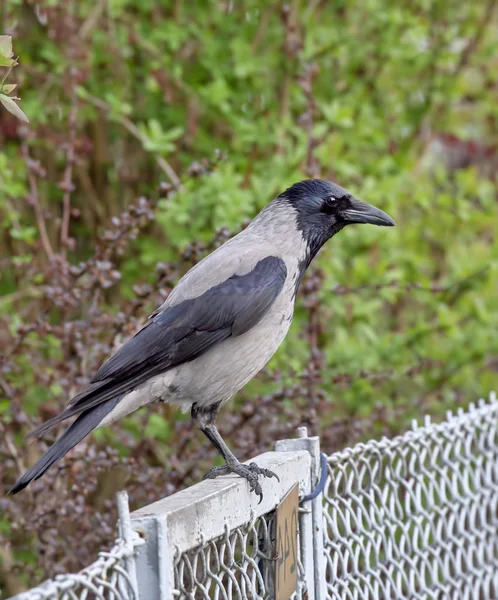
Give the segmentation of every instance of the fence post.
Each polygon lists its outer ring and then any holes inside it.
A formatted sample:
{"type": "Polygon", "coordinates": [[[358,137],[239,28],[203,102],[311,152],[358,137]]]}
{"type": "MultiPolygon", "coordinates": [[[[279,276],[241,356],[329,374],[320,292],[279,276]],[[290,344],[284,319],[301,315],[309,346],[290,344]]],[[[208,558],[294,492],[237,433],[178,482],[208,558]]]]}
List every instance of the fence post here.
{"type": "MultiPolygon", "coordinates": [[[[229,551],[222,550],[226,536],[235,530],[241,530],[256,519],[272,513],[280,503],[284,494],[297,483],[306,494],[310,488],[311,456],[307,450],[281,453],[269,452],[254,458],[259,466],[277,472],[279,479],[269,478],[264,481],[264,495],[261,501],[249,488],[247,481],[237,476],[229,476],[202,482],[134,511],[131,516],[131,528],[146,542],[136,550],[136,567],[140,600],[172,600],[177,586],[184,596],[189,598],[206,597],[202,583],[197,584],[195,578],[201,576],[199,572],[191,573],[189,558],[182,562],[182,556],[193,551],[200,561],[207,560],[205,573],[208,587],[214,595],[222,597],[223,587],[221,580],[224,576],[229,578],[235,560],[229,551]],[[212,551],[220,558],[219,573],[210,574],[209,556],[212,551]],[[210,547],[211,540],[219,540],[219,551],[210,547]],[[184,578],[188,587],[193,589],[184,590],[184,578]],[[180,577],[175,581],[176,568],[180,577]]],[[[250,581],[244,579],[242,585],[252,589],[252,596],[256,597],[257,590],[250,581]]],[[[239,561],[248,564],[252,557],[240,556],[239,561]]],[[[239,587],[234,578],[233,593],[239,587]]],[[[267,557],[268,564],[274,565],[273,558],[267,557]]]]}
{"type": "MultiPolygon", "coordinates": [[[[128,495],[126,491],[119,491],[116,496],[118,512],[118,528],[120,538],[131,548],[133,548],[141,543],[137,535],[132,529],[129,508],[128,495]]],[[[126,570],[130,579],[133,591],[134,598],[138,600],[139,596],[135,558],[134,552],[125,558],[126,570]]]]}
{"type": "MultiPolygon", "coordinates": [[[[325,562],[323,527],[323,493],[319,493],[316,498],[307,503],[302,507],[305,511],[311,507],[311,514],[303,511],[301,519],[301,538],[303,561],[306,579],[310,588],[308,592],[309,600],[321,600],[326,597],[325,562]]],[[[320,477],[320,441],[318,436],[308,437],[307,427],[299,427],[298,432],[298,439],[278,440],[275,445],[275,450],[282,452],[294,452],[300,450],[307,450],[311,456],[311,492],[316,487],[320,477]]]]}
{"type": "Polygon", "coordinates": [[[139,535],[144,541],[143,545],[139,547],[136,556],[137,579],[139,592],[138,596],[139,600],[171,600],[174,587],[174,558],[168,540],[168,536],[166,518],[154,515],[137,518],[133,518],[131,525],[135,533],[139,535]]]}

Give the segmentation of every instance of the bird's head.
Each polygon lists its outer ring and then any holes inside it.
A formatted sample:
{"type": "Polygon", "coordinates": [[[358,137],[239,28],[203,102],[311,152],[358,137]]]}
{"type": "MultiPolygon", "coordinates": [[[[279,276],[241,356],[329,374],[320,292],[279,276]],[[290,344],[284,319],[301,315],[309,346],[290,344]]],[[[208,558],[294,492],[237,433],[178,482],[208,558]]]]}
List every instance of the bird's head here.
{"type": "Polygon", "coordinates": [[[310,260],[327,240],[346,226],[355,223],[364,223],[382,226],[394,226],[395,222],[391,217],[381,210],[357,199],[344,189],[332,182],[315,179],[301,181],[293,185],[279,196],[278,201],[287,203],[294,209],[298,226],[310,250],[310,260]]]}

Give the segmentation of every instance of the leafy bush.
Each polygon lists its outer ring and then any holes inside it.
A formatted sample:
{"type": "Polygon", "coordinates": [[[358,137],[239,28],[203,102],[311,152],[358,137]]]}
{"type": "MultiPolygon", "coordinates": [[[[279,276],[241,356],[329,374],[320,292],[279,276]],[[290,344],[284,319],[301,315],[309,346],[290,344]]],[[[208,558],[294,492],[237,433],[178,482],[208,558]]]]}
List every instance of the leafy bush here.
{"type": "MultiPolygon", "coordinates": [[[[30,445],[22,439],[32,428],[61,409],[111,351],[136,329],[188,268],[248,220],[275,195],[300,178],[318,176],[335,180],[360,197],[388,211],[398,223],[394,230],[351,226],[325,247],[304,282],[292,331],[266,371],[247,386],[220,416],[220,427],[241,459],[257,454],[302,423],[320,435],[326,452],[373,436],[394,435],[423,413],[438,415],[474,400],[498,385],[496,186],[496,16],[494,1],[421,0],[403,4],[390,0],[359,2],[241,2],[189,3],[128,0],[51,2],[9,3],[0,8],[1,33],[12,36],[19,64],[9,75],[9,85],[16,84],[30,127],[0,109],[1,267],[0,479],[4,491],[45,449],[45,441],[30,445]]],[[[84,441],[62,462],[20,496],[0,499],[0,585],[9,595],[54,573],[83,566],[114,536],[114,492],[126,485],[134,505],[142,505],[198,480],[216,455],[186,416],[167,406],[144,410],[84,441]]]]}

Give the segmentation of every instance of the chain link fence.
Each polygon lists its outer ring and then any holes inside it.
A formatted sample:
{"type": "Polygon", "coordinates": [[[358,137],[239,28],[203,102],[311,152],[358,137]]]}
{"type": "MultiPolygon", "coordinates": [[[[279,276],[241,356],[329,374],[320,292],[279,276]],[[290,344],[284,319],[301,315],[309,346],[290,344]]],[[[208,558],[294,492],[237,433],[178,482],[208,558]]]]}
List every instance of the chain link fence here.
{"type": "Polygon", "coordinates": [[[371,441],[328,457],[329,474],[324,492],[323,513],[325,525],[326,599],[338,599],[489,600],[498,599],[498,403],[493,395],[489,404],[472,405],[467,412],[459,411],[456,415],[448,414],[445,422],[431,425],[429,418],[421,428],[415,422],[412,431],[391,440],[371,441]]]}
{"type": "Polygon", "coordinates": [[[270,600],[274,598],[275,528],[275,509],[292,486],[298,483],[300,492],[298,562],[298,585],[292,600],[495,600],[498,596],[498,403],[494,397],[433,425],[429,419],[402,436],[359,444],[327,457],[327,477],[320,477],[321,462],[318,438],[308,438],[302,429],[300,439],[278,441],[275,452],[256,457],[259,465],[275,471],[281,479],[264,481],[264,499],[260,506],[244,480],[233,478],[206,481],[129,514],[125,492],[118,497],[121,541],[78,575],[64,575],[18,596],[15,600],[270,600]]]}
{"type": "Polygon", "coordinates": [[[109,551],[101,551],[97,560],[91,565],[76,574],[66,574],[57,576],[53,579],[45,582],[39,586],[15,596],[10,600],[139,600],[134,559],[135,552],[142,542],[131,529],[127,493],[121,492],[118,496],[118,509],[120,517],[119,527],[121,536],[109,551]]]}
{"type": "MultiPolygon", "coordinates": [[[[137,571],[141,596],[150,600],[169,598],[184,600],[272,600],[275,596],[275,569],[278,558],[275,533],[276,525],[275,510],[288,491],[298,484],[301,498],[311,490],[310,468],[311,456],[305,449],[292,452],[275,452],[263,454],[256,459],[259,465],[275,472],[279,478],[264,480],[264,493],[261,505],[257,496],[249,491],[247,482],[236,477],[207,481],[132,513],[132,526],[148,543],[137,556],[137,571]]],[[[313,573],[307,574],[302,556],[313,556],[308,549],[311,544],[311,510],[299,512],[299,525],[296,561],[298,584],[292,599],[312,598],[308,593],[309,586],[313,587],[313,573]]]]}
{"type": "MultiPolygon", "coordinates": [[[[254,522],[231,531],[227,526],[224,534],[218,538],[187,552],[179,554],[175,559],[175,587],[172,595],[181,600],[221,598],[225,600],[231,598],[258,598],[271,600],[275,593],[274,567],[277,555],[275,544],[275,525],[274,512],[257,518],[254,522]]],[[[298,570],[298,588],[291,599],[300,600],[306,589],[303,566],[299,555],[297,564],[298,570]]]]}
{"type": "Polygon", "coordinates": [[[138,600],[139,597],[135,590],[134,583],[127,569],[127,559],[133,555],[134,548],[121,540],[117,540],[110,552],[101,552],[97,561],[77,574],[66,574],[58,576],[54,579],[47,581],[40,586],[22,594],[15,596],[15,600],[130,600],[138,600]]]}

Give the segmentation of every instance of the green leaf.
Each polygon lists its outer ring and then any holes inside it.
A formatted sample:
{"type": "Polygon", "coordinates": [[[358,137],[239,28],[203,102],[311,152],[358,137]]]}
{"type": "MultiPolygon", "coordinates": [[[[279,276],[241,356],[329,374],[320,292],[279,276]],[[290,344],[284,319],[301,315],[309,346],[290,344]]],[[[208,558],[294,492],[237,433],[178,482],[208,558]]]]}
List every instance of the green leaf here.
{"type": "Polygon", "coordinates": [[[27,117],[14,100],[3,94],[0,94],[0,101],[9,112],[15,116],[20,120],[24,122],[29,123],[29,119],[27,117]]]}
{"type": "Polygon", "coordinates": [[[10,94],[17,86],[17,84],[7,84],[3,86],[2,91],[3,94],[10,94]]]}
{"type": "Polygon", "coordinates": [[[11,237],[15,239],[20,240],[31,243],[36,239],[37,229],[32,226],[26,226],[19,229],[11,229],[10,232],[11,237]]]}
{"type": "Polygon", "coordinates": [[[11,58],[13,56],[12,45],[12,37],[8,35],[0,35],[0,56],[7,59],[11,58]]]}
{"type": "Polygon", "coordinates": [[[6,58],[2,56],[0,56],[0,67],[10,67],[14,65],[15,61],[15,60],[10,58],[6,58]]]}

